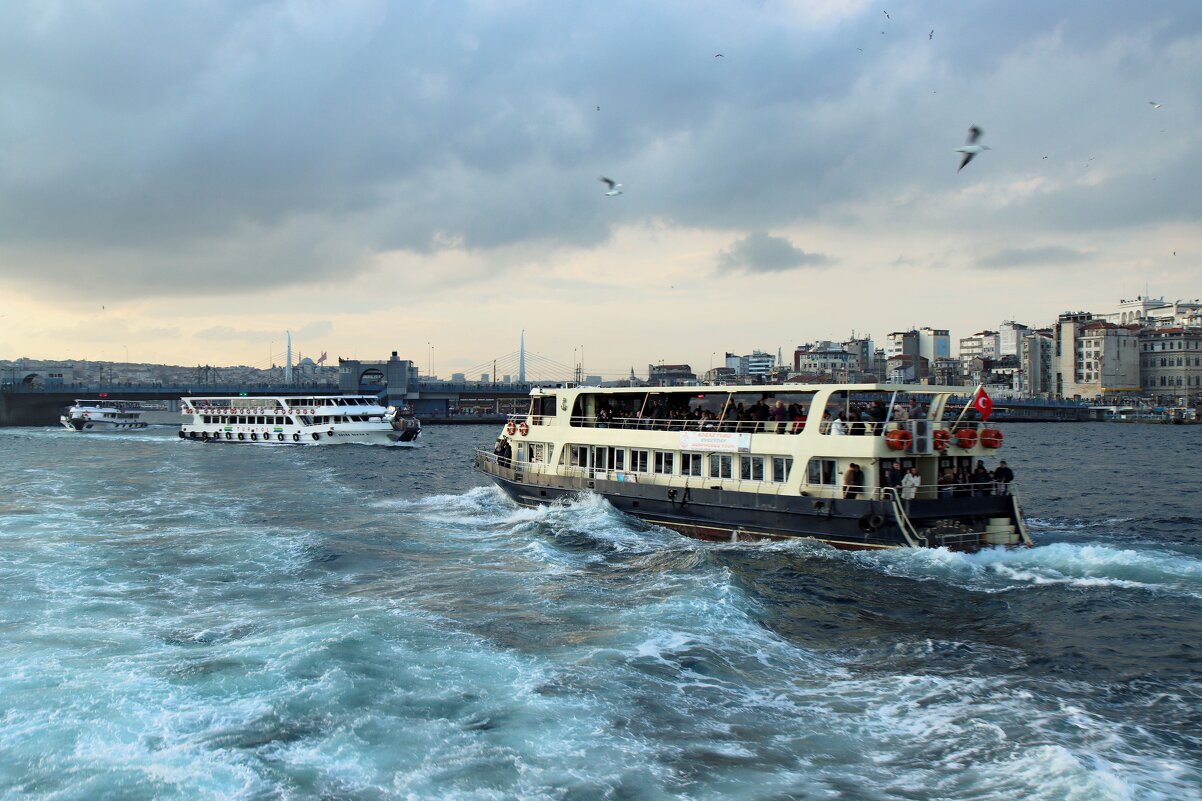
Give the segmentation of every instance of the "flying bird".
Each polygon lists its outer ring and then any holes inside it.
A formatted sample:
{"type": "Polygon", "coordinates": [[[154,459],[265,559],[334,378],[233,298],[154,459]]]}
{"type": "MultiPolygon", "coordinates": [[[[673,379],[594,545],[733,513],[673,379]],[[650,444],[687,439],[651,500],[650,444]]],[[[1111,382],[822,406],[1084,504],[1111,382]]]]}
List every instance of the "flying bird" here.
{"type": "Polygon", "coordinates": [[[883,12],[887,19],[892,19],[887,11],[883,11],[883,12]]]}
{"type": "Polygon", "coordinates": [[[931,29],[928,35],[929,40],[933,39],[933,37],[934,29],[931,29]]]}
{"type": "Polygon", "coordinates": [[[724,56],[722,53],[718,53],[713,57],[718,58],[724,58],[724,56]]]}
{"type": "Polygon", "coordinates": [[[602,176],[598,179],[608,186],[608,190],[604,194],[607,196],[616,196],[623,193],[621,188],[622,184],[616,182],[606,177],[602,176]]]}
{"type": "Polygon", "coordinates": [[[1150,105],[1152,105],[1153,109],[1159,109],[1162,105],[1162,104],[1155,101],[1148,101],[1150,105]]]}
{"type": "Polygon", "coordinates": [[[963,169],[976,155],[985,150],[991,149],[990,147],[976,144],[977,141],[983,133],[982,129],[973,124],[969,130],[965,146],[956,149],[955,151],[964,154],[961,161],[957,172],[963,169]]]}

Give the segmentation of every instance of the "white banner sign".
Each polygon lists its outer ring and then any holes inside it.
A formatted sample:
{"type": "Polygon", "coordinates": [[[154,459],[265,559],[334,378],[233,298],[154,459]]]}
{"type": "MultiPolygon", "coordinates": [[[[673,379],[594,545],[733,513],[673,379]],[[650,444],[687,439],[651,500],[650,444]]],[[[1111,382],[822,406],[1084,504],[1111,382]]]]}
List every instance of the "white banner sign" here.
{"type": "Polygon", "coordinates": [[[682,451],[725,452],[748,452],[750,448],[750,434],[710,432],[703,431],[699,432],[679,432],[679,446],[682,451]]]}

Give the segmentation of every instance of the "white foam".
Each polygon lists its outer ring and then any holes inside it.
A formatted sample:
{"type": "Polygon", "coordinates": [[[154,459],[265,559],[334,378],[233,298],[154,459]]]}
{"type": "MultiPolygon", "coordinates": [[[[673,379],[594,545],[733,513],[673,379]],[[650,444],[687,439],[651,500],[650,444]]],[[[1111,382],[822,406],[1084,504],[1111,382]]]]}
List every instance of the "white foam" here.
{"type": "Polygon", "coordinates": [[[985,591],[1003,591],[1029,585],[1060,584],[1084,588],[1102,586],[1128,590],[1160,591],[1202,597],[1202,560],[1172,550],[1120,548],[1090,544],[1054,543],[1032,548],[1007,549],[998,547],[969,554],[942,549],[900,550],[856,556],[866,564],[879,566],[887,572],[911,577],[940,579],[985,591]]]}

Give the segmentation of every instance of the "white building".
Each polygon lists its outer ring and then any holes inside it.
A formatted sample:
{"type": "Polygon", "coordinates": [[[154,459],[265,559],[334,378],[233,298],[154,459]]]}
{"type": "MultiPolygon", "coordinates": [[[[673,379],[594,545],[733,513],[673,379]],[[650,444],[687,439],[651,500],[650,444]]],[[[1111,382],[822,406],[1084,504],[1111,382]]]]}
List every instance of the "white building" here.
{"type": "Polygon", "coordinates": [[[1093,319],[1090,314],[1070,313],[1061,315],[1053,331],[1055,352],[1055,374],[1053,391],[1055,396],[1065,398],[1100,398],[1109,394],[1134,394],[1140,391],[1140,345],[1137,324],[1127,327],[1093,319]]]}

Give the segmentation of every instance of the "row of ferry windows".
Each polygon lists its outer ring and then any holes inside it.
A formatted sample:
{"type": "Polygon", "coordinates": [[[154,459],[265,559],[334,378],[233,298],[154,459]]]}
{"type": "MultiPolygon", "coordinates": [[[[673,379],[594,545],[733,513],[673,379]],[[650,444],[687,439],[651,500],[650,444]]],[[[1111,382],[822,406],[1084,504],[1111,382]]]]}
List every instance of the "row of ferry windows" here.
{"type": "MultiPolygon", "coordinates": [[[[793,462],[792,457],[721,454],[709,454],[707,459],[700,453],[634,449],[607,449],[597,448],[592,468],[598,470],[610,469],[623,472],[731,479],[785,483],[793,462]],[[606,464],[607,457],[613,464],[606,464]]],[[[569,464],[576,467],[588,467],[588,446],[568,446],[567,453],[569,464]]]]}

